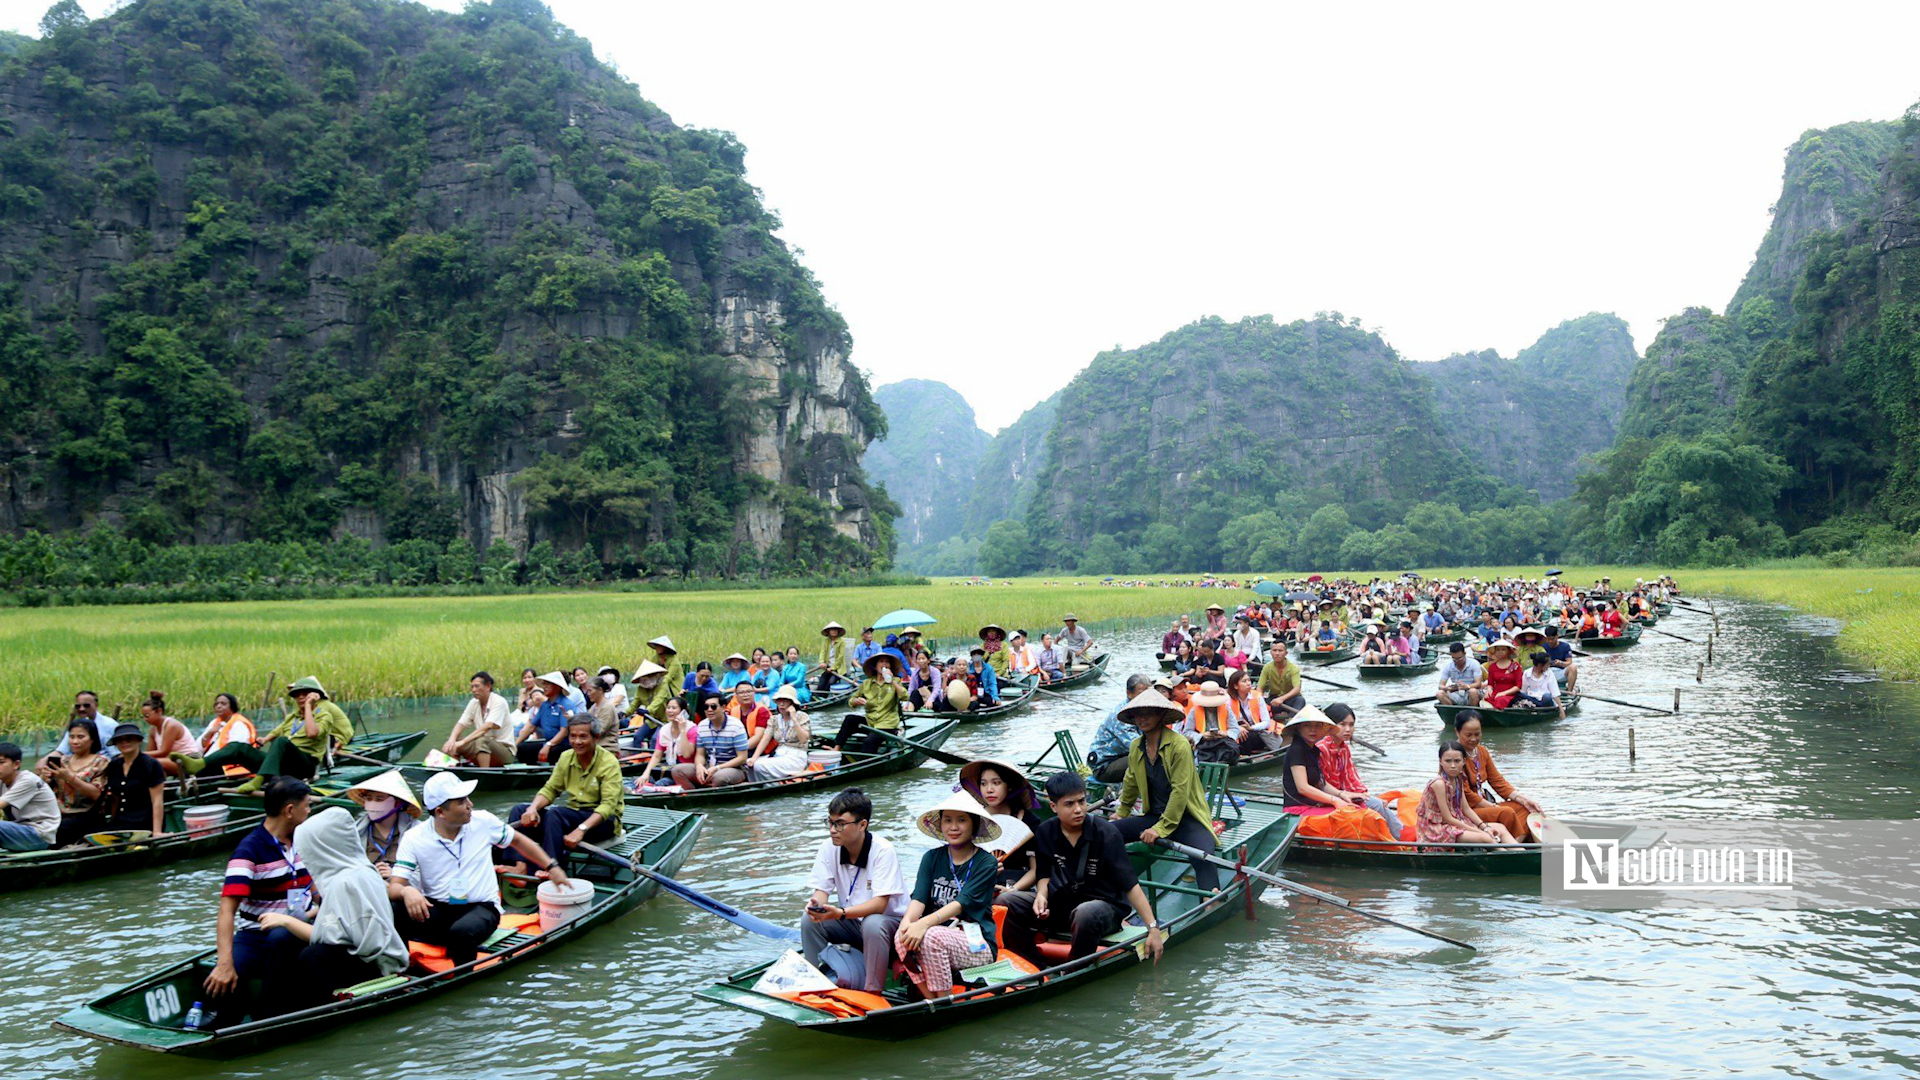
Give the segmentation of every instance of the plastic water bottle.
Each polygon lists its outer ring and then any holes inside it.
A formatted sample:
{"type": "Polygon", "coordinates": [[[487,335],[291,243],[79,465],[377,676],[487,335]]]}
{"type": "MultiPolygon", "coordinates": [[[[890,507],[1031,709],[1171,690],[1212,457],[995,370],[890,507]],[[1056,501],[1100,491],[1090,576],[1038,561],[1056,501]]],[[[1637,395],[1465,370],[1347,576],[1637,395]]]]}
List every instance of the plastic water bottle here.
{"type": "Polygon", "coordinates": [[[191,1007],[184,1018],[183,1029],[190,1031],[200,1030],[205,1020],[204,1003],[196,1000],[191,1007]]]}

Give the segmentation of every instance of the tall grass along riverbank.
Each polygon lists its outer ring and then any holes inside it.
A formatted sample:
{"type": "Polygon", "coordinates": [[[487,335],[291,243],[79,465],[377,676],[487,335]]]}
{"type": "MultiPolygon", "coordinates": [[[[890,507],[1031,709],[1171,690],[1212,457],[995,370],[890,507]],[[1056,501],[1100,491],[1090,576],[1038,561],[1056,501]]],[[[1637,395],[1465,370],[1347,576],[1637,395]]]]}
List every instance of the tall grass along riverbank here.
{"type": "Polygon", "coordinates": [[[516,681],[522,666],[548,669],[611,663],[626,673],[647,653],[643,642],[661,633],[671,635],[684,658],[718,660],[730,651],[798,644],[809,658],[818,654],[820,626],[832,619],[857,630],[895,607],[919,608],[940,618],[930,635],[950,641],[972,640],[977,627],[989,621],[1038,633],[1059,628],[1061,615],[1071,609],[1084,622],[1154,619],[1253,594],[1183,587],[1130,589],[1025,581],[991,585],[938,584],[880,588],[745,589],[680,593],[590,593],[13,610],[0,620],[0,732],[39,731],[64,723],[75,690],[98,690],[104,712],[121,705],[123,718],[137,718],[132,704],[150,689],[163,690],[177,715],[204,715],[215,693],[230,690],[248,707],[257,706],[272,671],[280,684],[314,673],[341,699],[458,694],[473,670],[488,669],[503,685],[516,681]]]}

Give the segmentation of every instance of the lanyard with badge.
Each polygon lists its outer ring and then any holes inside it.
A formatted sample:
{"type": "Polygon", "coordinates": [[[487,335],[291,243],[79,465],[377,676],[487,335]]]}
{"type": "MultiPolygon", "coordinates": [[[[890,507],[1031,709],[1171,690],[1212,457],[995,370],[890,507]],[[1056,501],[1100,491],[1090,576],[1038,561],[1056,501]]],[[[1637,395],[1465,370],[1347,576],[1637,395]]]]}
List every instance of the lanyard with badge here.
{"type": "Polygon", "coordinates": [[[311,914],[313,906],[311,888],[294,885],[298,878],[298,870],[293,852],[269,831],[268,835],[282,855],[286,865],[289,878],[289,885],[286,895],[286,900],[290,913],[303,918],[311,914]]]}
{"type": "Polygon", "coordinates": [[[462,853],[467,828],[463,826],[451,846],[435,831],[434,840],[453,857],[454,863],[454,884],[458,884],[461,895],[450,895],[445,902],[453,904],[465,904],[470,901],[464,894],[465,880],[462,853]]]}

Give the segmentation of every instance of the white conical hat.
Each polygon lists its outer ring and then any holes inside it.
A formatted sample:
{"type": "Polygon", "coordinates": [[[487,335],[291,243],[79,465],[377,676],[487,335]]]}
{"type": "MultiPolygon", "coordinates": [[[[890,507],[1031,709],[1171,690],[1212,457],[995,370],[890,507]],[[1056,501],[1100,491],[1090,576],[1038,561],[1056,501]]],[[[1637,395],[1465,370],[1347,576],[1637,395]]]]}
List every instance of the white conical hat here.
{"type": "Polygon", "coordinates": [[[421,804],[400,770],[394,769],[374,776],[357,784],[347,790],[346,795],[358,802],[364,802],[364,794],[384,794],[392,797],[408,807],[413,817],[421,816],[421,804]]]}
{"type": "Polygon", "coordinates": [[[646,678],[653,676],[660,676],[666,674],[666,669],[653,661],[643,661],[634,672],[630,681],[637,683],[646,678]]]}
{"type": "Polygon", "coordinates": [[[976,845],[999,839],[1001,828],[981,803],[967,791],[953,791],[943,802],[918,816],[919,829],[922,833],[935,840],[945,844],[947,838],[938,831],[939,813],[949,810],[964,812],[974,816],[978,824],[974,838],[976,845]]]}
{"type": "Polygon", "coordinates": [[[669,637],[665,635],[661,635],[649,641],[649,645],[665,650],[667,652],[677,654],[677,650],[669,637]]]}

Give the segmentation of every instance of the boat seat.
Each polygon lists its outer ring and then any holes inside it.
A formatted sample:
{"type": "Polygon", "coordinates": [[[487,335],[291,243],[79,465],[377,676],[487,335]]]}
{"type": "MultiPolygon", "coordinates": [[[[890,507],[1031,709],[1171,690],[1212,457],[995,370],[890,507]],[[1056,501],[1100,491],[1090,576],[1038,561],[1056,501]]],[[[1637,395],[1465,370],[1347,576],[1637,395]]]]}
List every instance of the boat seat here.
{"type": "Polygon", "coordinates": [[[1203,784],[1210,813],[1215,821],[1225,821],[1230,810],[1233,823],[1242,819],[1239,803],[1233,799],[1227,787],[1230,767],[1226,763],[1212,762],[1197,762],[1196,767],[1203,784]]]}
{"type": "Polygon", "coordinates": [[[409,966],[428,973],[437,973],[446,971],[455,966],[443,946],[408,940],[409,966]]]}

